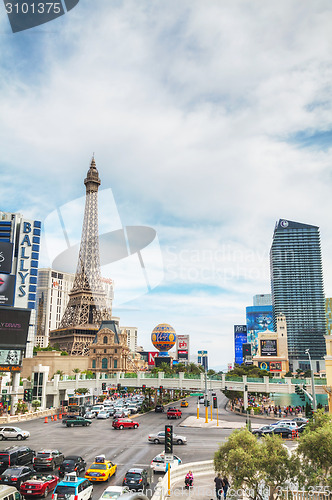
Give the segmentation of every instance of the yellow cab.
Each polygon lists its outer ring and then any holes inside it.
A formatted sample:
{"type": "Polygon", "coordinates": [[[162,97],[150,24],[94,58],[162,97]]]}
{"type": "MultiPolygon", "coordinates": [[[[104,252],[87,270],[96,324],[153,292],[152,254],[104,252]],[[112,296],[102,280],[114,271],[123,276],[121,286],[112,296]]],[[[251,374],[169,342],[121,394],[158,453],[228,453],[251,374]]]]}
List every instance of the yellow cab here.
{"type": "Polygon", "coordinates": [[[181,401],[181,402],[180,406],[183,407],[188,407],[188,402],[185,400],[181,401]]]}
{"type": "Polygon", "coordinates": [[[100,455],[95,457],[95,461],[89,467],[85,474],[85,478],[92,482],[97,481],[108,481],[110,477],[116,473],[117,465],[108,460],[105,459],[105,455],[100,455]]]}

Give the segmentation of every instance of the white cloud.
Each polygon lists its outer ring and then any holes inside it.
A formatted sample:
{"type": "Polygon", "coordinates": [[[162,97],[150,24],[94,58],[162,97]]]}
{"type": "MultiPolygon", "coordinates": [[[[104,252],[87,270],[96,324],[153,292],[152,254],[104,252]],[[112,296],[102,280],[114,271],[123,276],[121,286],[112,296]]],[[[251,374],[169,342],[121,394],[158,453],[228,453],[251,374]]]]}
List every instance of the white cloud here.
{"type": "MultiPolygon", "coordinates": [[[[327,296],[332,294],[330,213],[331,209],[331,149],[305,148],[290,139],[302,131],[319,132],[331,129],[331,27],[332,7],[327,0],[305,2],[285,1],[277,3],[254,1],[249,4],[239,0],[228,2],[188,0],[153,3],[130,1],[115,4],[106,0],[99,0],[98,6],[82,3],[61,19],[47,25],[35,38],[25,33],[6,36],[0,64],[3,70],[0,99],[2,168],[7,174],[2,180],[6,208],[42,219],[55,208],[84,194],[83,180],[94,150],[103,186],[112,188],[121,219],[127,225],[149,225],[157,228],[165,263],[165,283],[170,287],[185,283],[226,287],[234,304],[229,315],[219,314],[229,296],[222,294],[198,300],[185,293],[167,297],[167,303],[187,304],[183,318],[180,310],[168,309],[169,318],[157,319],[163,310],[164,294],[152,294],[156,322],[176,320],[181,328],[204,329],[203,321],[198,327],[194,320],[199,302],[204,309],[216,308],[206,319],[208,331],[230,333],[231,325],[239,322],[236,316],[249,303],[253,294],[268,291],[268,252],[276,219],[283,217],[321,226],[326,288],[327,296]],[[204,251],[212,255],[228,244],[235,255],[254,255],[253,262],[207,259],[204,251]],[[225,283],[219,274],[227,268],[234,278],[225,283]],[[197,263],[180,257],[198,251],[197,263]],[[173,264],[167,253],[176,246],[176,260],[173,264]]],[[[144,329],[152,299],[146,296],[140,306],[144,312],[141,324],[144,329]]]]}

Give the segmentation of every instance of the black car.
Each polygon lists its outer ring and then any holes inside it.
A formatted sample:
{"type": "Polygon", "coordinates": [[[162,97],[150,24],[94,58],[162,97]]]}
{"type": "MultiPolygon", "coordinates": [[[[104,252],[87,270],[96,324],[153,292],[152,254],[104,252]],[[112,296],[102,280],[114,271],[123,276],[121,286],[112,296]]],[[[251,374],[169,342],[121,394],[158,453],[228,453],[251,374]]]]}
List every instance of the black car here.
{"type": "Polygon", "coordinates": [[[25,466],[14,466],[10,467],[3,472],[0,477],[0,483],[8,485],[17,487],[19,489],[20,484],[31,478],[35,472],[32,468],[25,466]]]}
{"type": "Polygon", "coordinates": [[[252,432],[252,434],[260,436],[265,433],[271,431],[273,428],[273,426],[268,425],[264,425],[257,429],[253,429],[252,432]]]}
{"type": "Polygon", "coordinates": [[[9,467],[16,465],[24,465],[32,462],[35,455],[35,451],[30,448],[26,446],[13,446],[0,450],[0,474],[6,470],[9,467]]]}
{"type": "Polygon", "coordinates": [[[158,412],[163,413],[164,411],[164,406],[162,405],[156,405],[155,410],[155,412],[158,412]]]}
{"type": "Polygon", "coordinates": [[[66,473],[72,472],[76,472],[78,476],[81,472],[85,471],[86,466],[86,462],[84,461],[82,457],[74,455],[73,456],[69,456],[65,457],[59,469],[59,475],[62,476],[66,473]]]}
{"type": "Polygon", "coordinates": [[[290,427],[284,426],[279,426],[281,427],[276,426],[272,426],[272,429],[263,432],[263,435],[274,434],[280,435],[283,438],[291,438],[292,436],[292,430],[290,427]]]}
{"type": "Polygon", "coordinates": [[[147,477],[147,471],[146,469],[138,468],[132,468],[127,471],[123,480],[122,486],[128,486],[130,490],[142,490],[149,485],[147,477]]]}
{"type": "Polygon", "coordinates": [[[56,450],[42,450],[38,451],[33,461],[33,466],[36,470],[45,468],[53,470],[58,467],[63,463],[64,459],[64,455],[60,451],[56,450]]]}

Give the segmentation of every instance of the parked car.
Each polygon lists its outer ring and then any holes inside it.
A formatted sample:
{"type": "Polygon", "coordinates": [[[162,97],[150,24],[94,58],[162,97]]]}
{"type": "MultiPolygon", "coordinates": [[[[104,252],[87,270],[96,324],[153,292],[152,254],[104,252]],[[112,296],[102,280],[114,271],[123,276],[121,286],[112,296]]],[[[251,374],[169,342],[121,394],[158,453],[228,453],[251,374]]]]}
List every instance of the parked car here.
{"type": "Polygon", "coordinates": [[[33,459],[35,455],[35,451],[28,447],[23,445],[24,446],[14,446],[8,447],[0,451],[0,474],[10,466],[17,465],[25,465],[33,462],[33,459]]]}
{"type": "Polygon", "coordinates": [[[155,408],[155,412],[158,412],[163,413],[165,409],[164,410],[164,406],[159,404],[160,405],[156,405],[155,408]]]}
{"type": "Polygon", "coordinates": [[[92,498],[93,490],[93,486],[89,480],[82,478],[77,477],[75,473],[70,473],[65,475],[64,479],[58,483],[56,487],[52,496],[52,500],[65,500],[74,498],[76,500],[88,500],[92,498]]]}
{"type": "Polygon", "coordinates": [[[58,476],[50,474],[37,473],[35,472],[31,478],[21,484],[20,488],[20,492],[22,496],[27,497],[34,496],[38,496],[47,497],[48,493],[54,489],[60,480],[58,476]]]}
{"type": "Polygon", "coordinates": [[[126,486],[108,486],[110,487],[106,488],[98,500],[115,500],[117,499],[126,493],[130,491],[128,487],[126,486]]]}
{"type": "Polygon", "coordinates": [[[117,469],[117,465],[106,459],[104,455],[101,455],[96,457],[94,462],[90,466],[86,472],[85,477],[87,479],[98,482],[101,481],[108,481],[111,476],[115,474],[117,469]]]}
{"type": "Polygon", "coordinates": [[[128,407],[127,405],[127,410],[131,411],[130,412],[130,414],[134,414],[138,413],[138,407],[135,405],[129,405],[128,407]]]}
{"type": "Polygon", "coordinates": [[[31,467],[23,466],[13,466],[5,470],[0,476],[0,481],[2,484],[6,484],[17,487],[19,489],[21,483],[29,479],[35,472],[31,467]]]}
{"type": "Polygon", "coordinates": [[[30,433],[21,429],[18,427],[0,427],[0,440],[9,439],[25,440],[26,439],[30,436],[30,433]]]}
{"type": "Polygon", "coordinates": [[[113,428],[122,430],[128,428],[133,428],[135,429],[139,427],[139,423],[128,418],[120,418],[118,419],[114,419],[112,423],[113,428]]]}
{"type": "MultiPolygon", "coordinates": [[[[91,420],[80,416],[76,416],[78,417],[72,418],[66,421],[66,425],[67,427],[82,426],[90,426],[92,422],[91,420]]],[[[98,419],[98,416],[97,417],[98,419]]]]}
{"type": "MultiPolygon", "coordinates": [[[[150,434],[148,437],[148,441],[153,443],[155,444],[164,443],[165,441],[165,431],[161,431],[155,434],[150,434]]],[[[185,444],[187,443],[187,439],[186,437],[181,435],[173,434],[173,443],[176,444],[185,444]]]]}
{"type": "Polygon", "coordinates": [[[66,456],[63,461],[59,468],[59,472],[60,476],[64,476],[66,473],[75,472],[77,472],[76,473],[78,477],[81,472],[84,472],[86,467],[86,463],[82,457],[76,455],[72,455],[70,456],[66,456]]]}
{"type": "Polygon", "coordinates": [[[122,486],[127,486],[132,490],[142,490],[142,491],[149,485],[147,477],[147,470],[142,468],[132,468],[127,471],[123,480],[122,486]]]}
{"type": "MultiPolygon", "coordinates": [[[[168,469],[164,454],[163,452],[152,459],[150,466],[155,472],[166,472],[168,469]]],[[[178,457],[175,455],[173,455],[173,462],[171,462],[171,465],[172,469],[176,467],[181,464],[182,460],[178,457]]]]}
{"type": "Polygon", "coordinates": [[[36,455],[33,460],[33,466],[36,470],[45,468],[53,470],[57,467],[61,466],[64,460],[64,455],[58,450],[40,450],[36,455]]]}

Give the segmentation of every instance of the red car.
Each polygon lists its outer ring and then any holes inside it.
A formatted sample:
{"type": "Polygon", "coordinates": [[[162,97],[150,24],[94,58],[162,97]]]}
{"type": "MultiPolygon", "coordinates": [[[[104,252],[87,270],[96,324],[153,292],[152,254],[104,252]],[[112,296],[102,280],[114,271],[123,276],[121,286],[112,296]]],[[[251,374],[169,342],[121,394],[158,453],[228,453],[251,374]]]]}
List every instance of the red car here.
{"type": "Polygon", "coordinates": [[[115,429],[119,429],[121,430],[125,428],[133,428],[135,429],[139,427],[139,423],[131,420],[127,418],[121,418],[113,420],[112,425],[115,429]]]}
{"type": "Polygon", "coordinates": [[[181,418],[182,414],[182,411],[176,408],[169,408],[167,412],[167,418],[169,419],[173,419],[181,418]]]}
{"type": "Polygon", "coordinates": [[[20,487],[20,491],[21,495],[25,497],[36,496],[41,496],[46,497],[50,491],[54,489],[57,484],[60,480],[57,476],[46,473],[42,474],[43,473],[35,473],[29,480],[22,483],[20,487]]]}

